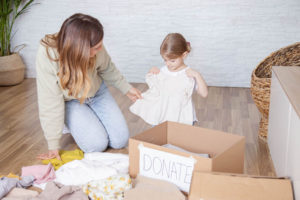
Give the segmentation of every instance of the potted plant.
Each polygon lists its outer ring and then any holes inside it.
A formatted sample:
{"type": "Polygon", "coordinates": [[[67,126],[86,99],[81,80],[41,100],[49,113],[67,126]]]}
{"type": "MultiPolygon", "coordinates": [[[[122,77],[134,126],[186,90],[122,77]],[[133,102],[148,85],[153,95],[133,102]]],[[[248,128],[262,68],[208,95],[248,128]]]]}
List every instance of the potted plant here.
{"type": "Polygon", "coordinates": [[[24,78],[25,71],[25,67],[23,62],[19,54],[11,51],[11,40],[13,35],[12,33],[12,29],[16,19],[21,15],[26,12],[34,0],[1,0],[0,7],[0,86],[16,85],[22,82],[24,78]]]}

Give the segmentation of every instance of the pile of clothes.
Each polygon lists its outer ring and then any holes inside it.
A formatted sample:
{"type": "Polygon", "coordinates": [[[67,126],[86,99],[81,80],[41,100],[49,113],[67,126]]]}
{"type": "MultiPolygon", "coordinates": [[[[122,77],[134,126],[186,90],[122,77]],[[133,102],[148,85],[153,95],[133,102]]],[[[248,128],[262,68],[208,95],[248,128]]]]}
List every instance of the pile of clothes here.
{"type": "Polygon", "coordinates": [[[168,182],[139,176],[133,181],[128,174],[129,164],[129,159],[127,154],[122,154],[101,152],[85,153],[78,149],[71,151],[59,151],[61,160],[56,159],[42,160],[43,165],[24,166],[21,170],[21,176],[10,174],[6,176],[2,176],[0,180],[0,199],[9,200],[72,200],[128,200],[134,200],[161,199],[184,200],[185,197],[176,186],[168,182]],[[33,190],[33,188],[40,188],[40,192],[33,190]]]}

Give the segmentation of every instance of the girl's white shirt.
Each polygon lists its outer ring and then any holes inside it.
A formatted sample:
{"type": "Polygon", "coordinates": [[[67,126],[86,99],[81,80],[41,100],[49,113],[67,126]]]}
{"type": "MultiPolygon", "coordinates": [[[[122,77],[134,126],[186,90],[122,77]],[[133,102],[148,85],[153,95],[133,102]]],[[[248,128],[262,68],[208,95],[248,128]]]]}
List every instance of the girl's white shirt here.
{"type": "Polygon", "coordinates": [[[192,102],[192,96],[194,89],[195,84],[195,80],[191,78],[186,75],[186,70],[190,68],[187,67],[179,71],[172,72],[166,67],[168,66],[163,66],[160,70],[160,74],[154,74],[148,73],[145,78],[149,88],[147,91],[142,94],[143,98],[138,100],[129,108],[131,112],[139,116],[146,122],[152,125],[157,125],[165,121],[171,121],[183,123],[192,125],[194,121],[197,121],[194,108],[192,102]]]}

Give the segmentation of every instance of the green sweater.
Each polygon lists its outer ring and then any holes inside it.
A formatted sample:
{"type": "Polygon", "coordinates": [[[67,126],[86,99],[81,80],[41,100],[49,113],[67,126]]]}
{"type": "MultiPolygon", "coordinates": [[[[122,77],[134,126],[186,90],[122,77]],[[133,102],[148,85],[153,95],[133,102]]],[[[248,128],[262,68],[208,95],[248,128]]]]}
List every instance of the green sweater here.
{"type": "MultiPolygon", "coordinates": [[[[62,131],[64,126],[65,108],[65,102],[76,98],[68,95],[68,90],[63,90],[59,83],[59,78],[57,74],[59,70],[59,63],[51,60],[48,58],[45,46],[40,44],[37,54],[36,61],[36,76],[38,97],[39,117],[44,134],[47,141],[49,150],[54,150],[60,148],[59,142],[62,135],[62,131]]],[[[100,87],[103,81],[108,85],[112,85],[120,90],[125,95],[132,87],[125,79],[115,66],[104,47],[103,49],[97,53],[95,70],[88,73],[91,80],[91,88],[88,94],[88,97],[93,97],[100,87]]],[[[49,53],[52,58],[57,58],[58,54],[56,50],[57,49],[49,48],[49,53]]]]}

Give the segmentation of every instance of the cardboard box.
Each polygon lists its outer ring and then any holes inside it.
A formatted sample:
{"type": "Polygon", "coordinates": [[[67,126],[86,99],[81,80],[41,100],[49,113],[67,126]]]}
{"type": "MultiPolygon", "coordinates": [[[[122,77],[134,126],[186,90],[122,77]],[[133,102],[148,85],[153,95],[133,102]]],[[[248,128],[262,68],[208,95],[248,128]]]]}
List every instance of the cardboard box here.
{"type": "Polygon", "coordinates": [[[262,177],[257,177],[244,175],[230,174],[206,173],[194,171],[188,200],[293,200],[293,192],[291,182],[289,179],[282,178],[262,177]]]}
{"type": "Polygon", "coordinates": [[[210,172],[211,171],[237,173],[243,173],[244,165],[244,153],[245,137],[219,131],[172,122],[165,122],[129,139],[129,159],[130,163],[129,172],[132,177],[136,177],[137,174],[169,181],[177,185],[183,191],[188,192],[191,180],[193,170],[210,172]],[[167,148],[160,146],[168,143],[177,146],[191,152],[198,153],[206,153],[210,155],[210,159],[167,148]]]}

